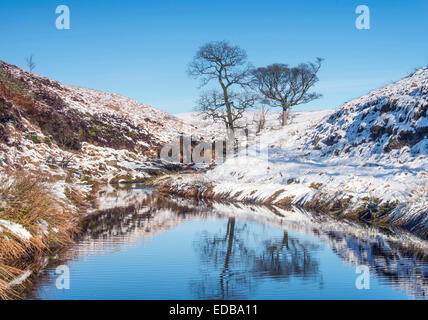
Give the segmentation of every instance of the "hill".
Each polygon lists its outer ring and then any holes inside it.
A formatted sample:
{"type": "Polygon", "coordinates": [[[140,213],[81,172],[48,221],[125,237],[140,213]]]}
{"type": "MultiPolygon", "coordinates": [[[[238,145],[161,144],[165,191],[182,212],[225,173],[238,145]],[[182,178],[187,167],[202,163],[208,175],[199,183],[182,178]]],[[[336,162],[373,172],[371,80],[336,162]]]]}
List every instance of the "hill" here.
{"type": "Polygon", "coordinates": [[[160,148],[182,132],[187,132],[193,128],[179,119],[160,110],[119,95],[68,85],[34,74],[0,61],[0,168],[21,168],[36,171],[48,171],[52,173],[52,166],[65,163],[79,174],[99,178],[110,179],[115,176],[122,175],[139,164],[156,159],[160,148]]]}
{"type": "Polygon", "coordinates": [[[401,153],[409,151],[413,154],[428,154],[427,138],[428,134],[428,119],[427,115],[428,105],[428,68],[423,68],[418,70],[411,75],[397,82],[378,90],[372,91],[367,95],[347,103],[330,116],[327,121],[319,124],[309,138],[309,143],[313,145],[315,149],[322,150],[321,155],[328,156],[332,154],[347,154],[347,157],[370,157],[375,154],[385,154],[390,153],[395,157],[401,153]]]}

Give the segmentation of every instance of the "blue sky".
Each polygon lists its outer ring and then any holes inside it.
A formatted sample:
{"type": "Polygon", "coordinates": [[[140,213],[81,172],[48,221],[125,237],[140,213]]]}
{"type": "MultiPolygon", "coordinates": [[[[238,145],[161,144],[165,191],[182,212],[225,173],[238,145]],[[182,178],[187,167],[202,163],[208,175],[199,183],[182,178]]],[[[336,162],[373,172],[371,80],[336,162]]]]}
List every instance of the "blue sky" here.
{"type": "Polygon", "coordinates": [[[305,1],[265,0],[261,1],[221,0],[211,1],[178,0],[174,1],[152,0],[148,1],[112,0],[36,0],[1,0],[0,5],[0,60],[26,68],[25,58],[33,52],[37,65],[35,72],[65,83],[122,94],[172,113],[191,111],[198,96],[197,81],[186,76],[186,68],[198,48],[204,43],[214,40],[227,40],[246,49],[250,60],[256,67],[274,63],[287,63],[292,65],[322,57],[326,60],[319,75],[320,81],[316,89],[325,97],[297,109],[317,109],[338,107],[344,102],[399,79],[420,66],[428,65],[428,0],[398,1],[393,0],[353,1],[343,0],[305,1]],[[371,30],[359,30],[355,28],[356,6],[366,4],[371,10],[371,30]],[[71,13],[71,30],[59,30],[55,29],[56,7],[61,4],[69,6],[71,13]]]}

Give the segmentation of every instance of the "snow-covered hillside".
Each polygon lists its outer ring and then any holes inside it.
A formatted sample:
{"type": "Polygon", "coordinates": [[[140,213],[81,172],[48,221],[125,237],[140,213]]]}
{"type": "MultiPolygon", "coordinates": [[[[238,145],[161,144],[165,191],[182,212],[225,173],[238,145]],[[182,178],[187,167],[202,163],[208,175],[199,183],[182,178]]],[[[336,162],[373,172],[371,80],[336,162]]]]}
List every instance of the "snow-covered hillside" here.
{"type": "Polygon", "coordinates": [[[104,177],[108,179],[116,176],[125,175],[132,169],[145,167],[141,163],[156,159],[160,148],[180,134],[190,132],[192,127],[175,117],[152,107],[119,95],[67,85],[23,70],[0,61],[0,169],[20,167],[29,170],[40,172],[46,171],[52,173],[54,166],[66,164],[78,174],[97,178],[104,177]]]}
{"type": "Polygon", "coordinates": [[[296,204],[342,215],[356,215],[364,220],[380,219],[415,230],[426,235],[428,228],[428,122],[427,118],[428,96],[428,68],[423,68],[404,79],[346,104],[334,112],[297,113],[293,123],[283,129],[263,131],[263,139],[267,148],[258,153],[257,146],[249,147],[255,149],[247,155],[242,154],[227,160],[202,176],[187,176],[169,182],[169,189],[186,194],[185,190],[191,190],[194,194],[195,185],[199,186],[199,194],[205,193],[212,197],[282,204],[296,204]]]}
{"type": "Polygon", "coordinates": [[[369,158],[376,154],[390,153],[390,158],[400,158],[401,153],[410,151],[415,155],[420,154],[424,155],[428,154],[428,119],[427,115],[428,107],[428,67],[418,70],[409,77],[378,90],[373,91],[362,97],[348,102],[337,111],[325,122],[320,123],[308,138],[307,148],[312,148],[320,151],[319,155],[341,155],[341,158],[352,158],[358,156],[369,158]]]}
{"type": "MultiPolygon", "coordinates": [[[[242,118],[237,121],[237,126],[248,129],[253,135],[260,131],[267,132],[274,131],[282,129],[281,120],[282,122],[282,112],[277,109],[271,109],[267,110],[249,110],[245,112],[242,118]],[[260,122],[264,116],[264,124],[262,128],[260,126],[260,122]]],[[[218,139],[225,136],[224,123],[218,122],[213,122],[212,119],[208,119],[204,118],[203,114],[199,112],[189,112],[177,114],[175,116],[190,124],[196,129],[192,132],[207,139],[218,139]]],[[[293,124],[307,122],[315,124],[323,117],[331,114],[334,110],[320,110],[316,111],[293,111],[288,113],[288,123],[293,124]]]]}

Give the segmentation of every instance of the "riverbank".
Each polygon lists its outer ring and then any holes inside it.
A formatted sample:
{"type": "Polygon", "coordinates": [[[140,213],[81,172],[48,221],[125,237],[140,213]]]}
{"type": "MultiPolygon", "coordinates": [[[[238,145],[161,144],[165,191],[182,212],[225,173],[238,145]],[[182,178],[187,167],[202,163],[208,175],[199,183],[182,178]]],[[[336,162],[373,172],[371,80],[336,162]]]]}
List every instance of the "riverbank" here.
{"type": "Polygon", "coordinates": [[[221,181],[212,178],[210,174],[198,173],[194,174],[181,174],[169,175],[155,179],[152,184],[161,192],[165,194],[175,194],[185,198],[218,200],[222,201],[246,203],[265,205],[273,205],[287,209],[296,206],[314,213],[332,216],[338,219],[347,219],[369,223],[383,227],[398,228],[408,231],[424,239],[428,239],[428,219],[427,208],[425,203],[427,190],[422,187],[416,190],[407,198],[403,197],[399,200],[388,200],[388,193],[386,189],[383,197],[369,196],[357,196],[355,188],[334,185],[330,186],[324,186],[324,191],[321,184],[309,183],[303,183],[293,180],[289,184],[269,183],[256,183],[234,182],[230,179],[221,181]],[[330,192],[325,191],[329,187],[330,192]]]}
{"type": "Polygon", "coordinates": [[[38,175],[27,172],[15,172],[9,176],[2,178],[0,189],[0,299],[9,299],[18,298],[17,291],[22,287],[33,272],[28,267],[39,262],[47,255],[53,251],[72,243],[79,230],[78,224],[89,205],[89,193],[85,195],[82,191],[83,187],[77,188],[71,184],[67,185],[65,181],[52,181],[52,177],[38,175]]]}

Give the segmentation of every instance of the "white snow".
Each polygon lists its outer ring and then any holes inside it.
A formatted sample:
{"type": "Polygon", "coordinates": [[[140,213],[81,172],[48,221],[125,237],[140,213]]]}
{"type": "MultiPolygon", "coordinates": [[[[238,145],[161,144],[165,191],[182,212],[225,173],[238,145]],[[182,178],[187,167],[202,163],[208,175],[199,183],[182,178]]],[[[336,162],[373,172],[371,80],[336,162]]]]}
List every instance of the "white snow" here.
{"type": "Polygon", "coordinates": [[[0,224],[7,228],[10,231],[17,236],[26,241],[28,241],[32,236],[22,225],[6,220],[0,219],[0,224]]]}

